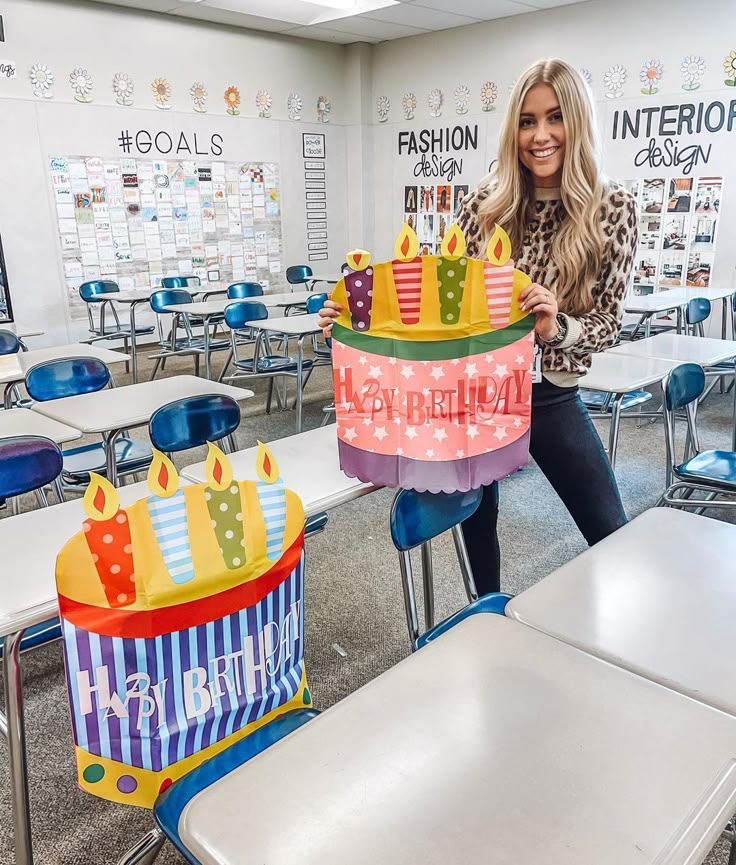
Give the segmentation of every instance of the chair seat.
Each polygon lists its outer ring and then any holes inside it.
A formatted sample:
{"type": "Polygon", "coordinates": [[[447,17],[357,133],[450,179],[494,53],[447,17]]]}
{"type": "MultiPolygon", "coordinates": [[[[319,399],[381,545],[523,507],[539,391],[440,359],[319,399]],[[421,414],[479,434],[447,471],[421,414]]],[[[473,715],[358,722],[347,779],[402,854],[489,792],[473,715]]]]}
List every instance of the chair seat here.
{"type": "MultiPolygon", "coordinates": [[[[603,411],[604,405],[609,396],[608,393],[601,391],[595,391],[584,388],[580,388],[579,394],[583,403],[589,410],[594,409],[594,410],[603,411]]],[[[642,390],[636,390],[624,395],[621,405],[622,410],[626,410],[643,404],[654,398],[650,392],[642,390]]],[[[611,404],[607,407],[606,411],[611,413],[613,400],[611,400],[611,404]]]]}
{"type": "MultiPolygon", "coordinates": [[[[106,336],[112,339],[117,338],[121,338],[132,335],[130,327],[122,324],[113,324],[105,327],[104,333],[99,329],[89,331],[97,336],[106,336]]],[[[143,335],[149,335],[155,332],[155,326],[135,327],[135,331],[136,336],[143,335]]]]}
{"type": "MultiPolygon", "coordinates": [[[[106,472],[105,450],[101,444],[91,444],[63,451],[63,473],[65,481],[75,484],[89,484],[89,472],[93,471],[104,476],[106,472]]],[[[119,473],[130,473],[146,469],[150,465],[152,458],[152,451],[149,443],[141,440],[136,440],[125,437],[119,437],[115,443],[116,460],[119,473]]]]}
{"type": "Polygon", "coordinates": [[[697,480],[713,486],[720,486],[731,491],[736,491],[736,451],[727,451],[712,450],[702,452],[673,469],[677,477],[683,480],[697,480]]]}
{"type": "MultiPolygon", "coordinates": [[[[253,373],[274,373],[279,372],[283,373],[296,372],[297,368],[297,362],[288,357],[277,355],[268,355],[260,358],[255,369],[253,359],[243,359],[235,362],[235,367],[242,371],[253,373]]],[[[310,368],[314,365],[314,361],[310,359],[305,359],[302,364],[302,370],[304,371],[310,368]]]]}
{"type": "MultiPolygon", "coordinates": [[[[646,337],[645,323],[638,324],[629,324],[622,327],[619,335],[619,339],[627,340],[631,340],[636,332],[636,339],[641,339],[646,337]]],[[[650,335],[653,335],[676,330],[675,325],[653,324],[650,327],[650,335]]]]}

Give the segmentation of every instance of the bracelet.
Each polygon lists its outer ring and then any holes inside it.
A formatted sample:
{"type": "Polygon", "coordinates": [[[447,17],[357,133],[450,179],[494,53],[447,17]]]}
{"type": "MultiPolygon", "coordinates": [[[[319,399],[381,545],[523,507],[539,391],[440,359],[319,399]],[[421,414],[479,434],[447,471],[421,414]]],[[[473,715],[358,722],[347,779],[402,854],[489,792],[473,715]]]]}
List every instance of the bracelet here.
{"type": "Polygon", "coordinates": [[[558,334],[552,340],[542,340],[544,344],[550,347],[556,347],[563,343],[567,336],[568,328],[568,324],[565,316],[558,314],[556,318],[559,330],[558,334]]]}

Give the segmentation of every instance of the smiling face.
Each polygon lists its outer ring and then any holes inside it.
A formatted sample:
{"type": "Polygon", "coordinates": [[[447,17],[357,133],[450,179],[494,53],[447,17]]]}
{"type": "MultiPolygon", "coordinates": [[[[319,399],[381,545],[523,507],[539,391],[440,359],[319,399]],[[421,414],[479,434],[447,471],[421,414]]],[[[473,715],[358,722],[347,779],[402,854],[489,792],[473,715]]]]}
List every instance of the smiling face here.
{"type": "Polygon", "coordinates": [[[561,186],[563,165],[565,156],[566,131],[557,96],[554,89],[548,84],[535,84],[527,93],[521,108],[518,132],[518,153],[520,161],[532,174],[535,186],[553,188],[561,186]]]}

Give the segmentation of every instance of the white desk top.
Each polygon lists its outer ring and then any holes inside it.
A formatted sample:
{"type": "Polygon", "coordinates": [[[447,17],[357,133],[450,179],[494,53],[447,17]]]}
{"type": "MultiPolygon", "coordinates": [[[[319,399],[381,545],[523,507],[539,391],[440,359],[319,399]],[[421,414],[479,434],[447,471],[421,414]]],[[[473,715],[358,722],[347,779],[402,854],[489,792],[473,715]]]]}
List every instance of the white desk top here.
{"type": "Polygon", "coordinates": [[[108,366],[130,360],[130,355],[93,345],[81,344],[70,344],[17,352],[11,355],[0,356],[0,385],[23,380],[28,369],[37,364],[53,360],[78,357],[93,357],[99,359],[108,366]]]}
{"type": "Polygon", "coordinates": [[[275,293],[271,295],[266,295],[237,299],[221,298],[205,301],[196,301],[190,304],[174,304],[166,307],[167,311],[193,315],[205,316],[223,313],[226,307],[231,304],[241,302],[258,302],[263,304],[267,307],[286,307],[306,303],[307,298],[314,294],[311,292],[304,291],[289,293],[275,293]]]}
{"type": "Polygon", "coordinates": [[[318,324],[320,316],[317,312],[313,314],[288,316],[267,319],[253,322],[249,322],[249,326],[255,329],[260,329],[279,333],[292,336],[298,336],[313,333],[319,333],[322,329],[318,324]]]}
{"type": "Polygon", "coordinates": [[[8,330],[16,334],[21,339],[43,335],[44,331],[33,328],[14,322],[0,322],[0,329],[8,330]]]}
{"type": "Polygon", "coordinates": [[[736,557],[736,526],[675,509],[653,508],[515,598],[505,609],[509,616],[608,661],[736,716],[736,679],[732,671],[736,650],[734,561],[736,557]]]}
{"type": "Polygon", "coordinates": [[[580,381],[581,387],[593,390],[616,393],[626,393],[643,388],[661,380],[677,365],[677,361],[668,361],[654,358],[602,352],[593,355],[591,369],[580,381]]]}
{"type": "Polygon", "coordinates": [[[707,366],[736,357],[736,341],[669,333],[663,333],[644,339],[622,343],[608,350],[610,355],[624,355],[671,360],[679,363],[692,362],[707,366]]]}
{"type": "Polygon", "coordinates": [[[528,865],[686,865],[702,862],[736,803],[736,721],[728,716],[594,658],[501,616],[485,613],[470,618],[194,797],[178,820],[182,839],[201,865],[243,865],[245,848],[248,862],[287,865],[448,865],[528,865]]]}
{"type": "Polygon", "coordinates": [[[343,278],[342,275],[331,274],[331,275],[318,274],[314,274],[307,279],[317,282],[323,282],[331,284],[336,284],[343,278]]]}
{"type": "MultiPolygon", "coordinates": [[[[346,476],[339,467],[336,428],[333,424],[267,443],[286,485],[301,497],[307,517],[327,510],[375,490],[375,486],[346,476]]],[[[257,475],[255,470],[257,447],[252,447],[229,455],[235,478],[243,480],[257,480],[257,475]]],[[[199,483],[206,480],[205,463],[201,462],[182,469],[181,475],[194,482],[199,483]]]]}
{"type": "Polygon", "coordinates": [[[0,412],[0,438],[6,438],[16,436],[42,436],[60,444],[78,439],[82,436],[78,430],[32,411],[26,408],[14,408],[0,412]]]}
{"type": "Polygon", "coordinates": [[[128,289],[113,293],[110,293],[109,299],[118,302],[126,304],[145,302],[149,301],[153,290],[151,289],[128,289]]]}
{"type": "Polygon", "coordinates": [[[673,288],[666,290],[656,291],[650,295],[636,296],[631,295],[625,298],[624,307],[625,312],[640,314],[662,312],[686,305],[692,298],[703,297],[713,302],[731,296],[736,292],[736,288],[710,288],[688,287],[686,288],[673,288]]]}
{"type": "MultiPolygon", "coordinates": [[[[81,497],[74,500],[0,519],[0,548],[3,552],[3,568],[0,577],[0,637],[45,620],[58,613],[58,604],[55,577],[56,558],[63,545],[80,529],[86,517],[81,497]]],[[[149,495],[146,481],[117,488],[123,507],[149,495]]],[[[181,479],[182,486],[188,483],[185,479],[181,479]]]]}
{"type": "Polygon", "coordinates": [[[243,388],[226,385],[190,375],[178,375],[60,399],[33,403],[32,410],[78,429],[85,433],[99,433],[146,424],[157,409],[170,402],[187,397],[205,394],[221,394],[230,396],[239,401],[253,397],[253,392],[243,388]]]}

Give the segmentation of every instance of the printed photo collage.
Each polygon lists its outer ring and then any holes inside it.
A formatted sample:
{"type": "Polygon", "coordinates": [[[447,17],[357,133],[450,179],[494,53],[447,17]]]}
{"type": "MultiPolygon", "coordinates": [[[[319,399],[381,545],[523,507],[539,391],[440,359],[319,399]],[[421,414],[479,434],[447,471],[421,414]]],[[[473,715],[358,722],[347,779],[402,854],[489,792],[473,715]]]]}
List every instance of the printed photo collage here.
{"type": "Polygon", "coordinates": [[[197,275],[203,282],[253,280],[275,289],[283,284],[281,220],[278,166],[272,163],[245,163],[166,161],[124,158],[107,160],[99,157],[53,157],[49,163],[58,223],[64,274],[70,308],[74,318],[87,316],[77,290],[82,282],[97,279],[110,279],[122,288],[158,288],[164,275],[197,275]]]}
{"type": "Polygon", "coordinates": [[[440,254],[441,243],[450,224],[454,222],[457,210],[464,197],[468,194],[469,188],[468,184],[440,184],[436,185],[404,186],[403,211],[403,221],[416,231],[420,244],[420,255],[440,254]]]}
{"type": "Polygon", "coordinates": [[[720,209],[722,201],[723,177],[702,176],[696,178],[684,177],[641,179],[620,182],[637,198],[640,213],[639,238],[634,279],[634,293],[640,296],[673,287],[709,287],[714,259],[720,209]]]}

